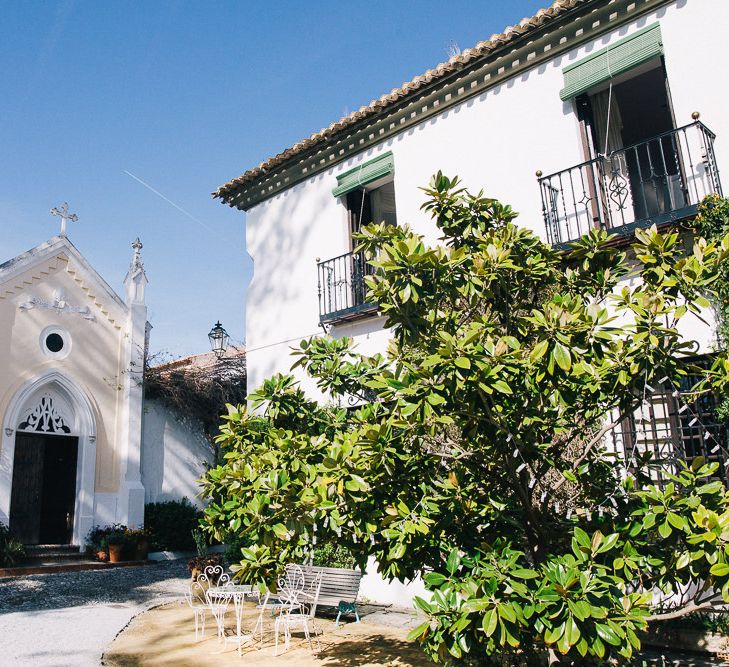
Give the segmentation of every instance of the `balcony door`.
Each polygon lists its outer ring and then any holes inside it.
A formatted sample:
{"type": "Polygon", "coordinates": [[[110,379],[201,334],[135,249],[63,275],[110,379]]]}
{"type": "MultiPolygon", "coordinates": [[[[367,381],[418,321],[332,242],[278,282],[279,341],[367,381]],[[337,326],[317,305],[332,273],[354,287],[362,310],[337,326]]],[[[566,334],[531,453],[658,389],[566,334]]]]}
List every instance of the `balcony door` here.
{"type": "Polygon", "coordinates": [[[359,232],[362,227],[372,222],[379,223],[384,222],[388,224],[397,225],[394,183],[391,180],[382,184],[375,184],[360,188],[348,193],[346,201],[349,219],[350,241],[352,251],[357,244],[352,235],[359,232]]]}
{"type": "Polygon", "coordinates": [[[589,127],[590,151],[593,157],[598,157],[602,183],[600,195],[604,209],[608,211],[612,226],[622,225],[663,215],[680,208],[685,204],[681,175],[681,157],[676,138],[671,132],[675,128],[666,75],[662,60],[658,58],[586,92],[583,103],[586,108],[589,127]]]}

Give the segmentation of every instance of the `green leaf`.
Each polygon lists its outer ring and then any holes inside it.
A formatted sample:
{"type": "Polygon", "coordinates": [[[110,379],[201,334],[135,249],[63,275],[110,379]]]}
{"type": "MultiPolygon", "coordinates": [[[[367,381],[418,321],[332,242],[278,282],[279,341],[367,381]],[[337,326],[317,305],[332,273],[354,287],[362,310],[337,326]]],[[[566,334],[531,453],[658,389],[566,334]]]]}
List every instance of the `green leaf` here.
{"type": "Polygon", "coordinates": [[[397,560],[401,558],[405,555],[407,549],[406,544],[402,543],[398,543],[389,550],[387,558],[390,560],[397,560]]]}
{"type": "Polygon", "coordinates": [[[502,380],[498,380],[492,383],[493,388],[501,393],[510,395],[514,393],[506,382],[502,380]]]}
{"type": "Polygon", "coordinates": [[[569,616],[565,624],[565,635],[570,646],[575,644],[580,640],[581,634],[579,627],[571,616],[569,616]]]}
{"type": "Polygon", "coordinates": [[[448,572],[452,575],[454,574],[460,565],[461,557],[457,550],[453,550],[449,555],[446,565],[448,572]]]}
{"type": "Polygon", "coordinates": [[[710,573],[718,577],[724,577],[729,575],[729,566],[725,563],[715,563],[710,569],[710,573]]]}
{"type": "Polygon", "coordinates": [[[618,646],[621,644],[621,640],[613,630],[607,625],[599,623],[595,623],[595,628],[600,638],[604,641],[614,646],[618,646]]]}
{"type": "Polygon", "coordinates": [[[549,340],[540,340],[534,347],[530,355],[530,362],[534,363],[543,357],[547,351],[549,344],[549,340]]]}
{"type": "Polygon", "coordinates": [[[565,346],[558,342],[556,342],[552,353],[555,363],[564,371],[569,371],[571,367],[571,356],[569,350],[565,346]]]}
{"type": "Polygon", "coordinates": [[[510,576],[515,577],[521,579],[533,579],[538,577],[540,575],[535,571],[530,569],[520,568],[509,571],[510,576]]]}
{"type": "Polygon", "coordinates": [[[419,625],[411,630],[407,635],[406,638],[408,641],[412,641],[416,639],[421,639],[425,637],[430,629],[430,622],[424,622],[419,625]]]}
{"type": "Polygon", "coordinates": [[[288,535],[288,528],[283,524],[279,523],[272,526],[272,529],[277,538],[281,539],[285,539],[288,535]]]}
{"type": "Polygon", "coordinates": [[[667,538],[671,535],[672,531],[670,524],[666,521],[658,526],[658,531],[661,537],[667,538]]]}
{"type": "Polygon", "coordinates": [[[432,588],[436,588],[440,586],[448,580],[443,574],[436,572],[430,572],[425,574],[423,578],[428,587],[432,588]]]}
{"type": "Polygon", "coordinates": [[[544,636],[545,643],[549,645],[554,643],[558,641],[562,636],[564,632],[565,628],[565,624],[562,624],[546,630],[544,636]]]}
{"type": "Polygon", "coordinates": [[[499,616],[503,619],[510,622],[516,622],[516,614],[513,608],[510,603],[503,603],[499,604],[497,608],[499,616]]]}
{"type": "Polygon", "coordinates": [[[487,637],[493,634],[497,626],[498,618],[495,609],[490,609],[485,611],[482,619],[482,627],[487,637]]]}
{"type": "Polygon", "coordinates": [[[455,365],[463,369],[470,369],[471,365],[471,363],[469,359],[465,357],[459,357],[454,360],[455,365]]]}
{"type": "Polygon", "coordinates": [[[590,539],[588,534],[582,529],[578,525],[574,529],[574,536],[580,545],[586,548],[590,548],[590,539]]]}
{"type": "Polygon", "coordinates": [[[614,533],[605,537],[604,540],[598,549],[596,553],[604,553],[608,551],[614,547],[617,542],[619,538],[619,533],[614,533]]]}

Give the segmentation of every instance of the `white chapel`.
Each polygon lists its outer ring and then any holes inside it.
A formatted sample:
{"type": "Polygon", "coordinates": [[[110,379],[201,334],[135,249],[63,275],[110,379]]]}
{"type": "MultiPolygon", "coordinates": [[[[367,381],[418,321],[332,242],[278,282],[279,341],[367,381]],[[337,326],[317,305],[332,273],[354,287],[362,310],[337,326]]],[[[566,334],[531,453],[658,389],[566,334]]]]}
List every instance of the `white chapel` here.
{"type": "Polygon", "coordinates": [[[0,520],[10,526],[11,532],[25,544],[81,544],[91,527],[117,522],[136,527],[143,523],[145,496],[141,467],[143,404],[142,382],[148,326],[145,299],[146,277],[138,238],[132,245],[133,253],[121,296],[98,274],[66,236],[66,221],[76,219],[65,206],[51,212],[61,217],[61,234],[0,265],[0,520]]]}

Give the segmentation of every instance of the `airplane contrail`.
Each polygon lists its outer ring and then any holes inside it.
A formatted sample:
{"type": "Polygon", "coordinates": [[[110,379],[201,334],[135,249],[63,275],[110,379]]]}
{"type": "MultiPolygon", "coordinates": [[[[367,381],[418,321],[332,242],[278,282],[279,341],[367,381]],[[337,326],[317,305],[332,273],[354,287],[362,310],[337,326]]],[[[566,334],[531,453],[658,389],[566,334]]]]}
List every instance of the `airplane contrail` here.
{"type": "Polygon", "coordinates": [[[194,216],[147,183],[127,170],[122,171],[135,180],[179,211],[205,229],[219,237],[223,238],[223,235],[211,227],[194,216]]]}

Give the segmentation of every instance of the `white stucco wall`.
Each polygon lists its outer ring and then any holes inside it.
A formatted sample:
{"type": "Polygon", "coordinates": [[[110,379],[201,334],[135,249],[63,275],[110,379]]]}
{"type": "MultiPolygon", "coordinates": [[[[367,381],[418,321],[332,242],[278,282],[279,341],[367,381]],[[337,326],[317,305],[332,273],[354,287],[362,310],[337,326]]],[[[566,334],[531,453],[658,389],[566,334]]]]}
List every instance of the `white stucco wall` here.
{"type": "Polygon", "coordinates": [[[202,508],[203,504],[198,495],[200,491],[198,480],[213,461],[213,453],[200,424],[196,421],[184,419],[158,401],[146,400],[144,405],[141,462],[142,481],[145,491],[145,503],[161,502],[186,498],[202,508]]]}
{"type": "Polygon", "coordinates": [[[402,582],[396,581],[387,581],[378,573],[375,558],[369,558],[366,570],[361,580],[358,600],[398,606],[409,605],[413,598],[417,596],[422,597],[428,601],[432,595],[427,591],[423,582],[419,577],[411,581],[402,582]]]}
{"type": "MultiPolygon", "coordinates": [[[[729,65],[729,58],[723,44],[729,19],[729,3],[722,0],[679,0],[511,79],[388,140],[253,207],[246,216],[247,245],[255,267],[247,296],[246,334],[249,385],[252,389],[273,372],[286,372],[290,367],[289,347],[300,338],[321,331],[318,325],[316,258],[326,259],[348,251],[347,215],[343,203],[331,196],[337,175],[382,152],[392,150],[395,162],[395,189],[399,224],[408,224],[432,241],[435,232],[433,224],[419,209],[424,197],[419,190],[439,168],[448,175],[459,175],[465,185],[511,204],[521,214],[517,222],[544,236],[541,200],[534,172],[539,168],[546,174],[577,164],[583,160],[577,121],[571,101],[561,102],[559,92],[564,84],[562,70],[568,64],[655,21],[660,21],[675,117],[678,126],[691,122],[691,111],[700,110],[704,122],[717,134],[716,151],[721,172],[724,155],[729,155],[729,116],[725,113],[729,95],[715,76],[729,65]]],[[[334,335],[354,335],[362,352],[382,351],[387,339],[378,320],[335,327],[334,335]]],[[[691,325],[691,332],[704,341],[711,337],[707,329],[691,325]]],[[[315,395],[313,384],[304,380],[304,386],[315,395]]]]}

